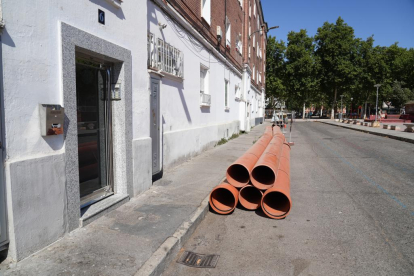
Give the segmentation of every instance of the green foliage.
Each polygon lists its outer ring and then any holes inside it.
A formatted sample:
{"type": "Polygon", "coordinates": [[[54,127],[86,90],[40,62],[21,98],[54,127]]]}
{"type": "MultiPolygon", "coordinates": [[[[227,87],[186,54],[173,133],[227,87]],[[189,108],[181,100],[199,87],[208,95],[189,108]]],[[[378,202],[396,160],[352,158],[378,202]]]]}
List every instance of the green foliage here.
{"type": "Polygon", "coordinates": [[[223,138],[219,140],[216,145],[219,145],[217,146],[222,145],[228,142],[228,140],[224,138],[223,138]]]}
{"type": "Polygon", "coordinates": [[[406,102],[414,99],[414,48],[407,49],[400,47],[396,43],[388,47],[374,46],[374,36],[369,37],[365,40],[354,36],[354,30],[340,16],[335,23],[325,22],[317,31],[315,37],[308,37],[306,30],[288,33],[287,44],[283,41],[277,41],[275,37],[269,37],[266,52],[266,95],[272,108],[276,105],[277,101],[286,101],[289,108],[294,109],[301,109],[303,104],[321,106],[331,105],[334,109],[340,101],[339,95],[344,95],[344,104],[348,106],[351,102],[355,106],[362,105],[366,102],[375,103],[376,93],[375,84],[382,84],[379,90],[379,102],[391,102],[392,106],[400,107],[406,102]]]}

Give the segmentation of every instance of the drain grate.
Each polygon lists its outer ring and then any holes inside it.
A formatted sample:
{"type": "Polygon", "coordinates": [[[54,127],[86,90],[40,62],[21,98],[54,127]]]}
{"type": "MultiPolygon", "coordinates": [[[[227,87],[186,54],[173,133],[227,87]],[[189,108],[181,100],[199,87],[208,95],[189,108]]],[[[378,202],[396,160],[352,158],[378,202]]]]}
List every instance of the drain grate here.
{"type": "Polygon", "coordinates": [[[199,254],[189,251],[185,251],[177,261],[177,263],[180,263],[191,267],[202,268],[215,268],[217,264],[219,257],[219,255],[211,255],[199,254]]]}

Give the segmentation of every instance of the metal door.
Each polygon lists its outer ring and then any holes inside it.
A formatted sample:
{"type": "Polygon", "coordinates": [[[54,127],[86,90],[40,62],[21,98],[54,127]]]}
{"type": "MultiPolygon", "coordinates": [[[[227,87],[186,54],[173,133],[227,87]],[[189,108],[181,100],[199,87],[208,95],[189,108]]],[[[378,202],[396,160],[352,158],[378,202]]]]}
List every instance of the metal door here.
{"type": "Polygon", "coordinates": [[[112,112],[111,89],[111,69],[110,65],[91,61],[78,58],[76,65],[77,104],[78,146],[79,176],[81,204],[81,208],[110,195],[113,194],[113,170],[112,147],[112,112]]]}
{"type": "Polygon", "coordinates": [[[159,173],[161,170],[160,146],[160,114],[159,105],[160,107],[160,99],[159,95],[160,89],[160,81],[157,79],[151,78],[151,84],[150,107],[151,105],[150,112],[150,127],[151,125],[150,133],[152,140],[152,167],[153,175],[159,173]]]}

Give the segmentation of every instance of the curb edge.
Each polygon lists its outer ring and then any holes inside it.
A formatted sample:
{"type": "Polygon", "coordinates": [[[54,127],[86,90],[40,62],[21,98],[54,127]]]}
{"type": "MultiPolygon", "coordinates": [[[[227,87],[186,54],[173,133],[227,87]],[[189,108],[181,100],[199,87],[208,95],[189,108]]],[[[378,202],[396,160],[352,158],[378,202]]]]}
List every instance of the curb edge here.
{"type": "Polygon", "coordinates": [[[209,209],[209,193],[203,200],[199,206],[192,214],[190,219],[185,221],[180,225],[172,236],[168,237],[135,274],[135,276],[152,276],[161,275],[166,267],[173,259],[176,254],[190,237],[198,226],[203,220],[209,209]]]}
{"type": "Polygon", "coordinates": [[[361,129],[357,129],[349,127],[345,125],[344,126],[335,124],[331,124],[327,122],[318,121],[324,124],[340,127],[357,131],[375,135],[379,136],[393,139],[410,143],[414,143],[414,139],[412,139],[386,134],[374,132],[367,130],[361,129]]]}

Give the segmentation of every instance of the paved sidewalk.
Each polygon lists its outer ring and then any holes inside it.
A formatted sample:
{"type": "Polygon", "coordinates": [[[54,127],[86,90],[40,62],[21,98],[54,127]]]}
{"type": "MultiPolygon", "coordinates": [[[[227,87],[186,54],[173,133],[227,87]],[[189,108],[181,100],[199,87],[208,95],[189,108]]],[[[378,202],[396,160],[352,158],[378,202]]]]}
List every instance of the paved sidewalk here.
{"type": "Polygon", "coordinates": [[[336,126],[350,129],[358,131],[366,132],[372,134],[390,138],[399,140],[407,142],[414,143],[414,133],[392,130],[380,128],[376,128],[351,124],[344,123],[332,121],[330,120],[317,120],[322,123],[336,126]]]}
{"type": "Polygon", "coordinates": [[[170,170],[165,171],[162,179],[154,183],[150,190],[132,199],[126,204],[102,217],[83,228],[75,230],[47,248],[16,264],[0,264],[0,275],[135,275],[140,275],[162,271],[163,265],[173,258],[200,222],[208,210],[208,203],[206,198],[213,187],[217,185],[224,178],[227,167],[249,148],[263,133],[266,123],[254,127],[251,132],[205,152],[194,158],[170,170]]]}

